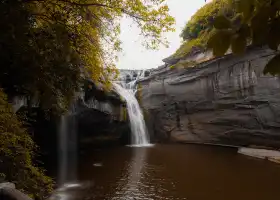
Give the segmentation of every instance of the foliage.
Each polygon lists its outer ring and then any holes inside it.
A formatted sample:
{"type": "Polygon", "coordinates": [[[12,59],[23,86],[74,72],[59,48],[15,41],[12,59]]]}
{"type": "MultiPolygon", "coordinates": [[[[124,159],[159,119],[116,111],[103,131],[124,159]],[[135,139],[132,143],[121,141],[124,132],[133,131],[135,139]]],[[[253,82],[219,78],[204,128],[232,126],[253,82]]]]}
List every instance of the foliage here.
{"type": "Polygon", "coordinates": [[[89,79],[93,80],[96,84],[101,85],[106,89],[110,88],[110,80],[118,75],[115,64],[117,52],[121,50],[119,38],[120,28],[120,19],[125,16],[131,17],[141,30],[142,35],[146,37],[145,44],[147,48],[156,49],[161,44],[167,45],[167,41],[163,36],[164,32],[175,31],[172,27],[175,21],[168,13],[168,6],[164,4],[165,0],[40,0],[1,0],[0,5],[0,25],[3,31],[0,32],[0,58],[1,62],[0,73],[0,87],[4,89],[0,94],[0,156],[1,166],[0,177],[4,177],[8,180],[16,183],[17,187],[36,197],[45,197],[51,189],[52,181],[44,175],[42,170],[32,165],[32,157],[35,150],[35,145],[24,129],[22,129],[22,124],[16,117],[7,103],[3,91],[11,98],[18,96],[27,97],[29,106],[35,102],[46,111],[60,114],[68,109],[75,96],[75,92],[79,90],[84,82],[89,79]]]}
{"type": "Polygon", "coordinates": [[[41,106],[56,111],[58,111],[66,109],[80,81],[80,67],[82,60],[77,52],[73,51],[70,41],[75,42],[71,37],[68,30],[61,24],[38,25],[31,13],[23,3],[19,1],[12,0],[10,1],[5,1],[0,4],[0,24],[4,31],[0,32],[0,57],[1,61],[0,76],[0,83],[9,97],[18,96],[26,96],[40,102],[41,106]]]}
{"type": "Polygon", "coordinates": [[[193,52],[199,51],[203,51],[206,49],[206,45],[209,38],[211,34],[212,30],[206,30],[202,32],[201,32],[199,37],[189,40],[183,42],[183,43],[175,53],[173,56],[175,58],[179,57],[179,58],[190,54],[193,52]]]}
{"type": "MultiPolygon", "coordinates": [[[[258,45],[267,45],[271,49],[277,51],[280,43],[280,0],[248,0],[244,1],[236,0],[232,0],[231,4],[234,9],[238,12],[241,19],[241,22],[237,24],[230,20],[225,16],[220,16],[215,20],[217,25],[215,33],[210,39],[208,43],[209,48],[213,49],[214,54],[218,56],[222,55],[231,47],[233,53],[238,54],[244,53],[246,48],[247,44],[258,45]],[[223,38],[223,47],[218,43],[218,39],[219,41],[222,34],[223,38]],[[221,18],[223,21],[227,21],[227,25],[221,25],[221,18]]],[[[280,55],[276,55],[275,57],[271,59],[265,68],[263,73],[269,73],[273,75],[280,74],[280,55]]]]}
{"type": "Polygon", "coordinates": [[[204,6],[197,11],[191,18],[186,25],[181,34],[181,37],[185,40],[195,39],[198,38],[201,32],[208,29],[212,29],[213,27],[214,18],[222,11],[224,11],[225,16],[233,17],[234,15],[233,11],[230,9],[224,10],[227,8],[229,0],[214,0],[204,6]]]}
{"type": "Polygon", "coordinates": [[[184,39],[183,43],[180,47],[175,53],[172,57],[175,58],[180,58],[189,55],[194,52],[206,50],[207,42],[211,36],[213,32],[214,28],[214,20],[221,12],[230,18],[234,18],[236,16],[234,11],[229,6],[229,0],[213,0],[201,8],[193,15],[184,28],[180,36],[184,39]]]}
{"type": "Polygon", "coordinates": [[[172,65],[168,68],[173,69],[175,68],[175,65],[172,65]]]}
{"type": "Polygon", "coordinates": [[[44,175],[44,171],[37,167],[32,164],[32,159],[34,155],[34,151],[36,147],[31,138],[25,130],[21,121],[18,120],[16,115],[13,112],[11,106],[7,102],[6,96],[1,89],[0,92],[0,164],[0,171],[5,180],[15,183],[17,188],[28,194],[33,198],[37,198],[41,199],[46,198],[48,194],[52,191],[53,181],[48,177],[44,175]]]}
{"type": "Polygon", "coordinates": [[[82,81],[82,77],[91,79],[104,85],[107,90],[110,86],[109,81],[116,72],[114,64],[116,57],[116,52],[120,50],[120,42],[118,38],[120,31],[120,19],[125,15],[133,18],[140,28],[143,35],[147,38],[146,42],[146,46],[150,48],[157,48],[161,43],[166,44],[166,40],[162,37],[162,33],[173,30],[174,19],[168,15],[168,7],[163,4],[164,0],[119,0],[115,1],[105,0],[98,0],[94,1],[86,0],[28,0],[24,1],[14,0],[4,1],[0,1],[0,24],[3,30],[0,34],[0,58],[2,63],[0,70],[0,84],[9,96],[25,96],[29,97],[31,101],[39,102],[41,106],[52,111],[56,111],[61,112],[65,111],[71,102],[82,81]]]}

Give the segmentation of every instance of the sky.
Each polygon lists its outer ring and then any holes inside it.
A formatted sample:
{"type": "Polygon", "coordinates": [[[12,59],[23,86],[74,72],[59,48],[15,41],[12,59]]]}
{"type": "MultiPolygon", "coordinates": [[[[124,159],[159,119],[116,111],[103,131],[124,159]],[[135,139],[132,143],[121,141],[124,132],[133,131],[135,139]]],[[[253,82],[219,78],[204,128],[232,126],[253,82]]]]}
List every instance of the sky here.
{"type": "Polygon", "coordinates": [[[122,69],[146,69],[155,68],[163,64],[162,59],[168,57],[174,53],[178,49],[180,45],[182,40],[179,36],[183,28],[187,22],[196,11],[201,7],[206,4],[204,0],[166,0],[170,10],[170,15],[174,17],[176,21],[176,32],[171,32],[165,34],[169,42],[169,48],[161,47],[160,46],[159,50],[155,51],[145,49],[142,45],[143,37],[139,36],[140,31],[132,21],[132,20],[127,18],[123,18],[121,22],[121,31],[120,38],[122,42],[122,48],[123,50],[119,57],[119,61],[117,64],[117,68],[122,69]]]}

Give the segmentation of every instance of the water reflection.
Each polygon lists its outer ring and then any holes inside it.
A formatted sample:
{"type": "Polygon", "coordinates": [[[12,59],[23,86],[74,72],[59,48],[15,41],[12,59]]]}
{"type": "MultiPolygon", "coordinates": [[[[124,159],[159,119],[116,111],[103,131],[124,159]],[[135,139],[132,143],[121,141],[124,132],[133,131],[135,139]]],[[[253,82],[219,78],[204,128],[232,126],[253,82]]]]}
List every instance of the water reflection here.
{"type": "Polygon", "coordinates": [[[166,171],[164,163],[160,163],[154,164],[150,163],[148,155],[152,152],[154,147],[148,148],[150,147],[140,148],[133,148],[133,156],[130,162],[127,167],[127,169],[117,184],[116,192],[113,197],[107,198],[109,200],[133,200],[137,199],[142,200],[172,200],[176,199],[185,200],[185,198],[177,198],[175,183],[170,177],[166,176],[161,176],[162,172],[166,171]]]}
{"type": "Polygon", "coordinates": [[[114,200],[126,200],[142,198],[144,194],[143,193],[141,186],[141,181],[144,177],[143,176],[145,169],[147,148],[133,148],[133,156],[128,166],[128,169],[124,174],[117,185],[116,192],[115,196],[111,199],[114,200]]]}
{"type": "Polygon", "coordinates": [[[279,189],[280,181],[280,166],[263,160],[253,159],[237,154],[234,149],[220,148],[186,145],[156,145],[150,148],[139,148],[123,147],[89,151],[87,156],[80,158],[79,167],[79,178],[83,181],[87,180],[95,183],[88,190],[80,189],[68,185],[67,189],[60,193],[59,199],[75,200],[82,199],[82,195],[88,200],[187,200],[234,200],[238,199],[255,200],[269,200],[280,199],[279,189]],[[96,163],[103,164],[96,167],[96,163]]]}
{"type": "Polygon", "coordinates": [[[61,185],[58,189],[56,189],[50,197],[49,200],[73,200],[84,199],[84,198],[88,193],[89,189],[92,187],[92,183],[90,182],[85,182],[81,183],[77,182],[71,182],[73,183],[69,183],[61,185]]]}

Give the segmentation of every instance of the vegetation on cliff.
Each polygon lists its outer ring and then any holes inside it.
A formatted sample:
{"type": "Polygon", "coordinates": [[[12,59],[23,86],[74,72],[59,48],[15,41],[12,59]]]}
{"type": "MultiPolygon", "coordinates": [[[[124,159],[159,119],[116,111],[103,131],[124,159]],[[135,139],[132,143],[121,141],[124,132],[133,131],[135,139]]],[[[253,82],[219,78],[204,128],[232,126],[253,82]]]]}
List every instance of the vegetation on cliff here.
{"type": "MultiPolygon", "coordinates": [[[[277,51],[280,43],[280,4],[279,0],[250,0],[242,1],[232,0],[231,8],[232,6],[239,15],[241,20],[238,24],[234,23],[230,20],[226,16],[222,15],[216,18],[214,23],[216,28],[214,33],[211,37],[208,42],[208,48],[212,48],[214,55],[219,56],[224,55],[229,48],[236,54],[240,54],[244,53],[247,45],[250,44],[257,46],[262,46],[266,45],[271,49],[277,51]]],[[[280,62],[280,54],[278,54],[270,60],[264,69],[264,73],[269,73],[273,75],[280,74],[280,70],[279,66],[280,62]]]]}
{"type": "MultiPolygon", "coordinates": [[[[244,1],[234,0],[214,0],[198,10],[188,22],[182,32],[183,43],[171,58],[179,58],[209,49],[213,51],[214,56],[223,56],[230,48],[234,54],[240,54],[244,53],[247,46],[251,44],[255,46],[267,46],[271,49],[277,51],[280,43],[280,4],[278,0],[248,0],[244,1]]],[[[273,58],[272,58],[265,68],[263,73],[269,73],[273,75],[280,74],[280,69],[278,66],[280,62],[280,55],[277,55],[273,58]]],[[[186,62],[184,66],[192,66],[195,64],[186,62]]]]}
{"type": "Polygon", "coordinates": [[[23,127],[23,124],[14,113],[10,105],[8,104],[6,96],[0,88],[0,175],[2,180],[6,180],[12,182],[16,184],[17,188],[30,195],[30,197],[42,199],[47,197],[50,192],[52,191],[53,183],[52,179],[44,175],[44,171],[33,164],[33,159],[36,148],[36,146],[27,132],[23,127]]]}
{"type": "Polygon", "coordinates": [[[214,30],[214,20],[218,15],[222,13],[228,17],[228,18],[233,19],[236,17],[234,10],[230,6],[229,0],[214,0],[208,3],[197,11],[191,18],[187,23],[182,32],[181,36],[183,39],[183,43],[180,47],[175,53],[172,57],[177,58],[183,57],[189,55],[194,52],[200,51],[204,51],[207,46],[207,42],[212,34],[214,30]]]}

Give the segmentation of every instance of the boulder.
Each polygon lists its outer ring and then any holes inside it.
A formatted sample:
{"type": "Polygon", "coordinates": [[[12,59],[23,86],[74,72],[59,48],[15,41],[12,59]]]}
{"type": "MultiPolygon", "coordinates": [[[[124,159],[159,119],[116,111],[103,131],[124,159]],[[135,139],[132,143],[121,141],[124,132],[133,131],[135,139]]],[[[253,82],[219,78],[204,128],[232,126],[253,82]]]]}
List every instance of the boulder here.
{"type": "Polygon", "coordinates": [[[0,199],[3,200],[33,200],[30,198],[25,194],[16,189],[14,184],[9,182],[7,183],[0,183],[0,199]]]}

